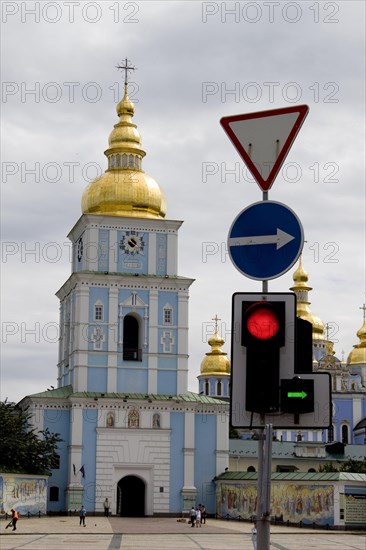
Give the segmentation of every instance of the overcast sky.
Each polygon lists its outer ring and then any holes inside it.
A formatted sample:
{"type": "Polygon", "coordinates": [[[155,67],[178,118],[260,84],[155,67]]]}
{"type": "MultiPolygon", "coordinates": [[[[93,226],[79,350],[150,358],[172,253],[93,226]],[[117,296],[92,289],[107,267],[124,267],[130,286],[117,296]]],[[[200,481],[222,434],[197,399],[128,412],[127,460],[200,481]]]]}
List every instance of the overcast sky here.
{"type": "MultiPolygon", "coordinates": [[[[147,154],[142,167],[164,188],[168,203],[167,219],[185,220],[179,234],[179,275],[195,278],[190,294],[189,389],[197,392],[200,363],[207,351],[215,314],[220,318],[219,329],[226,342],[223,350],[230,352],[231,297],[234,291],[261,292],[261,282],[246,278],[233,266],[225,251],[229,228],[239,212],[263,197],[219,123],[222,116],[307,104],[311,110],[268,196],[287,205],[296,212],[304,228],[303,264],[309,275],[311,310],[331,327],[330,338],[334,340],[337,357],[347,356],[358,341],[356,333],[362,324],[362,305],[365,301],[365,84],[365,5],[363,1],[233,2],[154,1],[144,2],[2,2],[2,269],[2,330],[1,397],[16,401],[27,395],[57,385],[58,290],[70,274],[70,248],[66,236],[81,214],[80,198],[88,182],[105,169],[109,133],[117,121],[115,105],[122,93],[122,75],[114,67],[126,57],[138,68],[130,78],[130,95],[136,106],[135,119],[147,154]]],[[[287,291],[292,285],[293,268],[284,275],[269,282],[269,291],[287,291]]]]}

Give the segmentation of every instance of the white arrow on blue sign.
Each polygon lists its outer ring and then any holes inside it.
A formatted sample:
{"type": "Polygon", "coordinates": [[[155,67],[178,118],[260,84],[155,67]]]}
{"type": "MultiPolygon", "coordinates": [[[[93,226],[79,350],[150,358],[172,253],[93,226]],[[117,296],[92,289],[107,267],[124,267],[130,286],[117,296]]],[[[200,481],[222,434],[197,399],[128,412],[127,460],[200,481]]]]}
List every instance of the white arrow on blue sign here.
{"type": "Polygon", "coordinates": [[[281,203],[273,201],[262,201],[253,204],[241,211],[235,219],[230,229],[228,239],[228,248],[230,257],[234,265],[243,275],[256,280],[266,280],[278,277],[289,270],[294,264],[300,255],[302,250],[304,241],[303,228],[296,214],[287,206],[281,203]]]}

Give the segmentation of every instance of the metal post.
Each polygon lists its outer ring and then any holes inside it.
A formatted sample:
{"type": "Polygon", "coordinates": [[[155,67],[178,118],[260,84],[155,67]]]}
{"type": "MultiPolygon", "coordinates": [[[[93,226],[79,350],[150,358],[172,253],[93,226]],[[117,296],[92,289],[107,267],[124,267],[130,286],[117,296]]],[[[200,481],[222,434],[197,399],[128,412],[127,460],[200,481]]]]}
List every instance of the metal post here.
{"type": "MultiPolygon", "coordinates": [[[[257,503],[257,541],[258,549],[263,550],[270,550],[270,501],[271,479],[272,440],[272,425],[265,424],[265,430],[261,429],[258,444],[258,470],[257,503]]],[[[265,415],[261,415],[261,424],[265,423],[265,415]]]]}

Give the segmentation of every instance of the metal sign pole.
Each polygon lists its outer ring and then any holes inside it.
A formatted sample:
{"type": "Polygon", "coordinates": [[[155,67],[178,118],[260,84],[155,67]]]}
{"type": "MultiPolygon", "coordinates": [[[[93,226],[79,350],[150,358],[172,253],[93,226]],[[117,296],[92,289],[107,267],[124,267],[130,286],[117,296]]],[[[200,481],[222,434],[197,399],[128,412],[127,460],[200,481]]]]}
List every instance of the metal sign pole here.
{"type": "MultiPolygon", "coordinates": [[[[265,430],[261,429],[258,444],[258,478],[257,495],[258,499],[257,512],[257,545],[260,550],[270,550],[270,503],[271,481],[272,438],[273,430],[271,424],[266,424],[265,430]]],[[[261,415],[261,422],[265,422],[265,415],[261,415]]]]}

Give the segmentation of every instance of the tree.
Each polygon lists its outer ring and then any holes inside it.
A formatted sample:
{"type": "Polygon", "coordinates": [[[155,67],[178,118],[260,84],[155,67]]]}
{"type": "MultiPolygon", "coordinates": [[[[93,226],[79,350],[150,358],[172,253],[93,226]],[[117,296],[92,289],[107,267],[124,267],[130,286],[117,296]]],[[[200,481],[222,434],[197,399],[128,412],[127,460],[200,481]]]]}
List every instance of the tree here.
{"type": "Polygon", "coordinates": [[[30,415],[20,409],[15,403],[0,402],[0,471],[7,472],[33,474],[49,474],[51,469],[58,463],[57,444],[62,441],[59,434],[52,433],[47,429],[36,433],[35,428],[30,427],[30,415]]]}
{"type": "Polygon", "coordinates": [[[362,459],[364,460],[358,460],[350,459],[341,465],[340,470],[340,471],[344,472],[359,473],[366,473],[366,458],[362,459]]]}
{"type": "Polygon", "coordinates": [[[343,463],[338,467],[329,462],[319,466],[318,471],[321,472],[338,472],[361,473],[366,473],[366,458],[362,459],[364,460],[359,460],[349,459],[343,463]]]}

